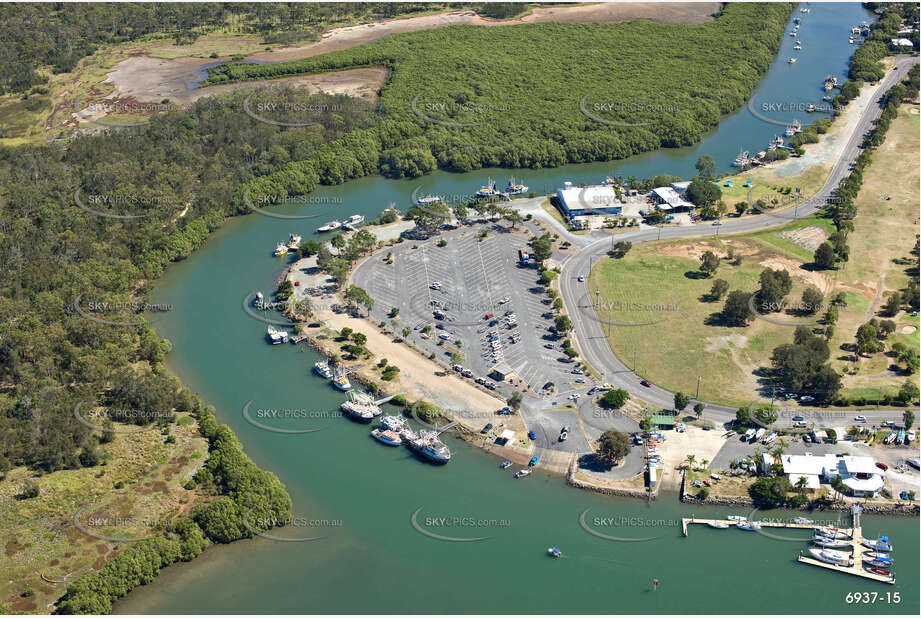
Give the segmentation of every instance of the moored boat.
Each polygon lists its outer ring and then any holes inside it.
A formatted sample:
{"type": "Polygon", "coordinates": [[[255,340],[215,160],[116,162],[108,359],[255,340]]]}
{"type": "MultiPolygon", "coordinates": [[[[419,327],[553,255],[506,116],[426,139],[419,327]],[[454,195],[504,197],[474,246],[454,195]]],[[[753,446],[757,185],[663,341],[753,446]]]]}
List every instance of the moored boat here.
{"type": "Polygon", "coordinates": [[[423,458],[434,463],[445,464],[451,459],[451,453],[447,446],[438,439],[438,432],[424,430],[407,441],[405,431],[403,436],[408,447],[423,458]]]}
{"type": "Polygon", "coordinates": [[[515,474],[515,478],[521,478],[527,476],[531,474],[531,470],[529,469],[524,469],[517,471],[515,474]]]}
{"type": "Polygon", "coordinates": [[[487,184],[481,187],[475,194],[477,198],[485,198],[500,197],[500,192],[496,188],[495,183],[492,178],[489,178],[487,184]]]}
{"type": "Polygon", "coordinates": [[[381,428],[392,431],[399,433],[402,433],[407,427],[406,421],[402,418],[397,416],[383,416],[381,419],[381,428]]]}
{"type": "Polygon", "coordinates": [[[274,329],[270,325],[267,329],[267,337],[270,343],[274,345],[288,342],[288,334],[286,331],[274,329]]]}
{"type": "Polygon", "coordinates": [[[852,535],[850,533],[838,528],[832,527],[816,527],[814,530],[815,534],[821,536],[837,539],[850,539],[852,535]]]}
{"type": "Polygon", "coordinates": [[[727,529],[730,527],[729,523],[722,521],[712,520],[714,521],[710,521],[706,524],[712,528],[721,529],[727,529]]]}
{"type": "Polygon", "coordinates": [[[862,543],[863,546],[871,550],[882,552],[892,552],[892,546],[887,536],[883,536],[878,539],[874,540],[865,539],[862,543]]]}
{"type": "Polygon", "coordinates": [[[320,232],[324,232],[333,231],[342,227],[342,222],[335,220],[333,220],[318,228],[317,231],[320,232]]]}
{"type": "Polygon", "coordinates": [[[323,361],[318,361],[314,363],[314,372],[326,379],[330,379],[334,376],[327,362],[323,361]]]}
{"type": "Polygon", "coordinates": [[[756,531],[761,529],[761,523],[756,521],[741,521],[735,524],[739,529],[751,531],[756,531]]]}
{"type": "Polygon", "coordinates": [[[814,558],[823,562],[840,566],[851,566],[853,563],[852,557],[848,554],[844,552],[828,549],[819,549],[811,548],[808,550],[814,558]]]}
{"type": "Polygon", "coordinates": [[[562,553],[560,549],[556,547],[552,547],[548,549],[548,554],[553,557],[558,558],[562,556],[562,553]]]}
{"type": "Polygon", "coordinates": [[[288,248],[293,250],[298,248],[303,238],[299,235],[294,234],[290,234],[287,244],[288,248]]]}
{"type": "Polygon", "coordinates": [[[523,185],[519,183],[515,183],[515,179],[511,177],[509,183],[506,189],[506,193],[510,195],[519,195],[524,193],[528,191],[528,186],[523,185]]]}
{"type": "Polygon", "coordinates": [[[416,205],[421,206],[428,206],[436,204],[442,201],[441,197],[437,196],[425,196],[416,199],[416,205]]]}
{"type": "Polygon", "coordinates": [[[850,542],[848,540],[840,539],[836,539],[819,535],[814,535],[812,542],[816,545],[828,548],[846,548],[850,546],[850,542]]]}
{"type": "Polygon", "coordinates": [[[509,460],[507,460],[498,465],[500,469],[506,469],[512,466],[513,462],[509,460]]]}
{"type": "Polygon", "coordinates": [[[353,227],[359,225],[364,222],[365,218],[363,215],[358,214],[354,214],[349,216],[343,224],[345,226],[351,226],[353,227]]]}
{"type": "Polygon", "coordinates": [[[402,439],[400,435],[393,431],[380,428],[376,428],[371,432],[371,436],[380,442],[389,446],[400,446],[402,443],[402,439]]]}
{"type": "Polygon", "coordinates": [[[274,256],[278,257],[286,254],[289,250],[288,246],[284,243],[279,243],[276,248],[274,252],[274,256]]]}
{"type": "Polygon", "coordinates": [[[354,419],[363,422],[371,422],[375,417],[381,413],[381,409],[375,404],[373,399],[369,395],[362,393],[350,392],[347,400],[341,404],[340,408],[345,414],[354,419]]]}

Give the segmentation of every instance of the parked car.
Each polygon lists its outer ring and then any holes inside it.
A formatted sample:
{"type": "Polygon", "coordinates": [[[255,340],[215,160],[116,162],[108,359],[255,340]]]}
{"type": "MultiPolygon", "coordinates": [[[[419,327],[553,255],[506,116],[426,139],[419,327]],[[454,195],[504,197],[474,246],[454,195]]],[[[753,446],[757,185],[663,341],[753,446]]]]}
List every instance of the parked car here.
{"type": "Polygon", "coordinates": [[[884,471],[888,471],[888,465],[882,462],[876,462],[875,465],[880,469],[884,471]]]}
{"type": "Polygon", "coordinates": [[[645,387],[651,387],[651,383],[647,380],[643,379],[644,380],[641,380],[640,384],[645,387]]]}
{"type": "Polygon", "coordinates": [[[554,347],[554,345],[549,343],[543,345],[543,347],[547,349],[553,349],[554,347]]]}
{"type": "Polygon", "coordinates": [[[559,441],[561,442],[566,440],[568,436],[569,431],[569,427],[570,426],[566,425],[562,427],[558,440],[559,441]]]}
{"type": "Polygon", "coordinates": [[[483,434],[487,433],[487,432],[493,428],[493,426],[491,423],[487,423],[483,428],[480,433],[483,434]]]}
{"type": "Polygon", "coordinates": [[[804,421],[805,419],[804,417],[800,415],[795,415],[797,416],[793,416],[792,419],[794,421],[804,421]]]}
{"type": "Polygon", "coordinates": [[[867,422],[867,417],[864,415],[858,415],[853,418],[857,422],[867,422]]]}
{"type": "Polygon", "coordinates": [[[534,440],[536,440],[536,433],[534,430],[530,430],[528,433],[528,438],[533,441],[534,440]]]}

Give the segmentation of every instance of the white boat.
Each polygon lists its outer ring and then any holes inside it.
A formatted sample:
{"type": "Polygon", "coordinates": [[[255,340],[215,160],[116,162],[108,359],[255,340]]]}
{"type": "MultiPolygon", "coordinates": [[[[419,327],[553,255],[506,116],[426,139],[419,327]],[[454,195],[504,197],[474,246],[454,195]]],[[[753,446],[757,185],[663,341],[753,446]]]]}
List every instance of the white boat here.
{"type": "Polygon", "coordinates": [[[521,478],[530,475],[532,471],[529,469],[522,469],[524,470],[520,470],[515,473],[515,478],[521,478]]]}
{"type": "Polygon", "coordinates": [[[756,432],[752,440],[753,441],[757,441],[761,439],[764,435],[766,433],[766,429],[764,428],[759,428],[756,432]]]}
{"type": "Polygon", "coordinates": [[[802,45],[798,43],[796,44],[795,44],[793,48],[795,51],[799,51],[802,50],[802,45]]]}
{"type": "Polygon", "coordinates": [[[766,436],[762,442],[766,445],[770,444],[775,441],[777,437],[777,433],[776,432],[772,432],[766,436]]]}
{"type": "Polygon", "coordinates": [[[489,178],[487,184],[483,186],[477,191],[476,196],[478,198],[485,198],[500,197],[500,192],[496,188],[495,183],[492,178],[489,178]]]}
{"type": "Polygon", "coordinates": [[[548,554],[552,556],[553,557],[558,558],[562,556],[562,553],[560,549],[556,547],[551,547],[553,548],[548,548],[548,554]]]}
{"type": "Polygon", "coordinates": [[[451,459],[451,453],[447,446],[438,439],[439,432],[423,430],[416,436],[411,439],[406,439],[405,434],[403,434],[406,445],[420,456],[434,463],[445,464],[451,459]]]}
{"type": "Polygon", "coordinates": [[[288,333],[283,330],[277,330],[270,326],[268,326],[267,331],[267,337],[273,345],[277,344],[286,343],[288,342],[288,333]]]}
{"type": "Polygon", "coordinates": [[[862,545],[867,548],[879,552],[892,552],[892,546],[887,536],[882,536],[880,539],[872,540],[867,539],[862,542],[862,545]]]}
{"type": "Polygon", "coordinates": [[[333,231],[338,229],[342,227],[342,222],[334,220],[329,222],[322,226],[317,229],[318,232],[324,232],[333,231]]]}
{"type": "Polygon", "coordinates": [[[345,226],[353,226],[351,227],[357,226],[364,222],[365,217],[359,214],[354,214],[349,216],[343,224],[345,226]]]}
{"type": "MultiPolygon", "coordinates": [[[[797,62],[797,59],[792,57],[788,60],[789,65],[790,64],[793,64],[797,62]]],[[[793,35],[793,33],[790,34],[793,35]]]]}
{"type": "Polygon", "coordinates": [[[850,547],[850,541],[843,539],[836,539],[820,535],[815,535],[812,540],[815,545],[827,548],[845,548],[850,547]]]}
{"type": "Polygon", "coordinates": [[[810,12],[810,9],[806,7],[805,7],[801,9],[801,13],[805,14],[810,12]]]}
{"type": "Polygon", "coordinates": [[[254,298],[253,304],[256,308],[262,310],[265,306],[264,297],[263,292],[257,291],[254,298]]]}
{"type": "Polygon", "coordinates": [[[291,234],[287,243],[287,247],[292,250],[297,249],[300,245],[302,239],[301,235],[291,234]]]}
{"type": "Polygon", "coordinates": [[[375,428],[370,435],[380,442],[389,446],[400,446],[402,443],[402,439],[399,433],[393,431],[380,428],[375,428]]]}
{"type": "Polygon", "coordinates": [[[315,373],[326,379],[330,379],[333,377],[333,373],[330,368],[327,362],[323,361],[316,361],[313,369],[315,373]]]}
{"type": "Polygon", "coordinates": [[[347,377],[343,375],[344,376],[335,377],[333,380],[333,385],[338,389],[342,391],[346,392],[350,391],[352,387],[350,382],[347,377]]]}
{"type": "Polygon", "coordinates": [[[381,427],[386,430],[394,431],[398,433],[402,433],[407,428],[406,421],[402,418],[398,416],[392,416],[388,415],[381,418],[381,427]]]}
{"type": "Polygon", "coordinates": [[[811,548],[808,550],[815,559],[831,564],[842,566],[851,566],[853,563],[852,557],[847,553],[829,549],[821,549],[811,548]]]}
{"type": "Polygon", "coordinates": [[[731,521],[743,522],[747,521],[747,517],[743,516],[735,515],[730,515],[726,518],[731,521]]]}
{"type": "Polygon", "coordinates": [[[363,422],[371,422],[374,418],[382,413],[381,409],[376,405],[370,395],[356,392],[350,392],[347,400],[341,404],[340,408],[345,414],[354,419],[363,422]]]}
{"type": "Polygon", "coordinates": [[[731,525],[728,523],[723,521],[719,521],[713,520],[715,521],[709,521],[707,525],[712,528],[721,529],[728,529],[731,525]]]}
{"type": "Polygon", "coordinates": [[[837,539],[851,539],[851,534],[841,529],[832,527],[818,527],[814,529],[814,533],[821,536],[837,539]]]}
{"type": "Polygon", "coordinates": [[[274,252],[274,256],[278,257],[286,254],[289,250],[288,246],[284,243],[279,243],[274,252]]]}
{"type": "Polygon", "coordinates": [[[749,151],[742,151],[739,155],[733,162],[731,165],[734,167],[741,167],[751,163],[751,159],[749,151]]]}
{"type": "Polygon", "coordinates": [[[795,524],[807,525],[814,524],[814,521],[810,519],[802,517],[798,517],[793,520],[795,524]]]}
{"type": "Polygon", "coordinates": [[[515,178],[510,178],[509,184],[506,189],[506,193],[510,195],[518,195],[523,194],[528,191],[529,187],[515,182],[515,178]]]}
{"type": "Polygon", "coordinates": [[[427,206],[439,203],[442,201],[441,197],[435,196],[425,196],[417,199],[416,201],[416,205],[423,206],[427,206]]]}
{"type": "Polygon", "coordinates": [[[734,525],[738,528],[744,530],[752,531],[756,531],[761,529],[761,523],[756,521],[750,521],[752,522],[745,521],[741,521],[734,525]]]}

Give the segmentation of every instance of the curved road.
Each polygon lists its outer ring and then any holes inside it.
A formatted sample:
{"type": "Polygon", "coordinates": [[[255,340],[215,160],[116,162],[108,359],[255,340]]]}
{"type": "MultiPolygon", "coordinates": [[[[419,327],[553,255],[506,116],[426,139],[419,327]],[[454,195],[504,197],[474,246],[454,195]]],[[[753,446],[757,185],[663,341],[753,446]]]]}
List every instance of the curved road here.
{"type": "MultiPolygon", "coordinates": [[[[605,257],[611,242],[610,234],[599,233],[588,236],[574,236],[583,246],[580,251],[563,260],[560,282],[562,296],[574,324],[573,331],[584,359],[604,376],[604,380],[638,398],[665,409],[673,408],[674,394],[654,385],[648,388],[640,384],[641,378],[632,372],[613,352],[604,335],[602,324],[591,306],[577,310],[581,303],[586,305],[588,291],[583,283],[577,281],[578,274],[588,274],[591,261],[605,257]]],[[[850,167],[858,155],[865,135],[882,113],[882,98],[889,88],[904,77],[911,65],[918,62],[917,57],[898,58],[895,67],[882,81],[879,91],[882,95],[863,112],[848,142],[823,187],[811,198],[799,207],[795,217],[780,213],[729,221],[720,226],[703,226],[651,229],[619,235],[618,239],[635,243],[665,238],[682,238],[751,232],[781,225],[812,214],[824,206],[833,191],[850,171],[850,167]]],[[[735,418],[736,408],[705,403],[705,416],[721,423],[735,418]]],[[[892,416],[892,412],[871,414],[881,419],[892,416]]],[[[870,418],[871,412],[863,412],[870,418]]]]}

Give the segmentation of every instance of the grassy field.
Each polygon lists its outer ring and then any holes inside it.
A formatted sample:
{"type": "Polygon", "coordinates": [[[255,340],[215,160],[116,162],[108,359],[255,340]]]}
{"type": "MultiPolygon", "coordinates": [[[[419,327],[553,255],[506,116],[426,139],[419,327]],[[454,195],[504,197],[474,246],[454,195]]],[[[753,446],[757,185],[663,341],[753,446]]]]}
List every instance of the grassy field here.
{"type": "Polygon", "coordinates": [[[136,538],[150,534],[155,524],[188,512],[195,500],[195,492],[183,489],[182,485],[207,458],[208,446],[191,417],[183,415],[169,429],[176,443],[167,443],[159,430],[119,435],[114,441],[102,446],[104,453],[103,464],[93,467],[58,471],[35,478],[33,473],[24,468],[12,469],[0,482],[0,573],[0,606],[8,613],[49,613],[52,603],[65,592],[68,584],[91,571],[99,569],[112,554],[124,548],[128,543],[102,540],[81,532],[72,519],[85,508],[78,520],[87,530],[114,538],[136,538]],[[37,497],[21,500],[15,498],[30,479],[41,488],[37,497]]]}
{"type": "MultiPolygon", "coordinates": [[[[787,300],[798,301],[805,286],[814,285],[827,296],[844,291],[848,306],[840,310],[835,334],[830,343],[833,368],[845,375],[843,395],[874,400],[880,392],[894,394],[907,376],[892,367],[893,359],[882,352],[857,361],[842,347],[853,343],[857,328],[871,317],[877,316],[881,297],[904,286],[908,280],[907,267],[892,260],[909,256],[919,225],[916,191],[920,181],[916,155],[919,150],[918,119],[906,106],[892,125],[885,143],[874,155],[874,161],[865,176],[863,188],[856,201],[859,214],[850,237],[851,259],[837,271],[816,272],[801,268],[812,261],[813,250],[833,229],[828,220],[812,218],[746,236],[731,236],[724,239],[643,243],[620,260],[606,259],[598,264],[589,278],[589,290],[600,290],[601,312],[614,352],[631,367],[636,353],[638,373],[667,388],[694,394],[701,375],[700,398],[735,406],[770,397],[770,391],[757,375],[759,368],[768,366],[772,348],[792,341],[793,328],[757,319],[745,328],[728,327],[711,318],[723,304],[705,301],[714,277],[727,280],[732,290],[756,291],[759,273],[766,267],[787,269],[795,283],[787,300]],[[699,255],[708,250],[724,257],[729,246],[743,258],[737,267],[724,261],[712,279],[698,278],[699,255]]],[[[918,317],[902,313],[895,318],[899,328],[886,342],[887,349],[897,340],[918,351],[918,317]]],[[[798,321],[794,316],[783,316],[784,321],[798,321]]]]}

